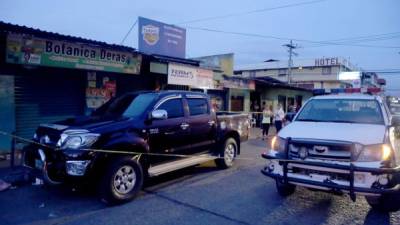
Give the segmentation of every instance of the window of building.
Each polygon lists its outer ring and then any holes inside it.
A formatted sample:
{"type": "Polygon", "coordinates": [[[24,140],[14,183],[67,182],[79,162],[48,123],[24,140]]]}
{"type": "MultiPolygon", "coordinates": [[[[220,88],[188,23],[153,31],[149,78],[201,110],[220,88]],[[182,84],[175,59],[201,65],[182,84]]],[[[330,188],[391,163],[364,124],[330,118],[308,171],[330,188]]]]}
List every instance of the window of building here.
{"type": "Polygon", "coordinates": [[[208,114],[209,112],[208,104],[206,99],[202,98],[189,98],[188,100],[187,98],[189,109],[189,111],[191,116],[204,114],[208,114]]]}
{"type": "Polygon", "coordinates": [[[286,76],[287,74],[287,69],[279,69],[278,72],[278,76],[286,76]]]}
{"type": "Polygon", "coordinates": [[[249,73],[249,77],[252,78],[256,77],[256,72],[254,71],[250,71],[249,73]]]}
{"type": "Polygon", "coordinates": [[[322,70],[322,74],[327,75],[332,73],[331,67],[323,67],[322,70]]]}
{"type": "Polygon", "coordinates": [[[181,98],[177,98],[175,99],[171,99],[166,101],[160,105],[157,109],[159,109],[166,110],[168,114],[168,118],[175,118],[184,117],[184,112],[181,98]]]}

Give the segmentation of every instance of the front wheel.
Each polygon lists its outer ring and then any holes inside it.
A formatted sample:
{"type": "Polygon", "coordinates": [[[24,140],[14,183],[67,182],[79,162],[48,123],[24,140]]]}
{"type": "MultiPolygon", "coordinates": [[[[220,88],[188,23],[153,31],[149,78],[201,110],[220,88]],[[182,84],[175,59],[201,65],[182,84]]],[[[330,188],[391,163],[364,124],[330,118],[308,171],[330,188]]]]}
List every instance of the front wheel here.
{"type": "Polygon", "coordinates": [[[137,195],[141,188],[143,184],[143,171],[141,165],[135,160],[128,157],[124,157],[114,162],[109,165],[105,174],[101,181],[99,188],[100,196],[102,200],[109,204],[117,204],[129,201],[133,199],[137,195]]]}
{"type": "Polygon", "coordinates": [[[280,180],[276,179],[276,185],[277,191],[281,197],[286,197],[294,193],[295,192],[296,186],[292,184],[287,183],[287,184],[284,183],[280,180]]]}
{"type": "Polygon", "coordinates": [[[372,196],[365,196],[365,198],[368,203],[373,209],[384,212],[394,212],[399,210],[400,208],[400,194],[384,194],[378,197],[372,196]]]}
{"type": "Polygon", "coordinates": [[[238,148],[238,146],[234,138],[229,138],[225,140],[223,151],[221,151],[220,156],[220,158],[216,159],[215,162],[218,168],[225,169],[233,166],[234,160],[236,156],[238,148]]]}

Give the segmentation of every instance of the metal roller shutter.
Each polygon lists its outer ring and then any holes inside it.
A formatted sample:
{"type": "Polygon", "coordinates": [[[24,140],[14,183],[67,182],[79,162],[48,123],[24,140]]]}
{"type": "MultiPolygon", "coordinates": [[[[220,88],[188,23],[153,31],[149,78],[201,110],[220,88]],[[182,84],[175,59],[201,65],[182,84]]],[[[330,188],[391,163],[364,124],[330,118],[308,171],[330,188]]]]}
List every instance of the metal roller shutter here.
{"type": "Polygon", "coordinates": [[[15,76],[15,99],[16,129],[17,135],[27,138],[31,138],[39,124],[44,123],[50,123],[79,115],[83,115],[85,106],[85,87],[86,77],[83,75],[69,74],[71,75],[59,74],[53,74],[49,75],[44,75],[20,76],[15,76]]]}

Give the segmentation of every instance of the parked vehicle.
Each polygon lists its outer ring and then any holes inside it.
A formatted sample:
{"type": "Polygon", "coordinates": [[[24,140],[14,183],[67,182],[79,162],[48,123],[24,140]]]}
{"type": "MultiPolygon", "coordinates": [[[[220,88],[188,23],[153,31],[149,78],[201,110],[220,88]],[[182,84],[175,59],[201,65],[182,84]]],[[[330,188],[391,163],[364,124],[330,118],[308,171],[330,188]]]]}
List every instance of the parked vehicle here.
{"type": "Polygon", "coordinates": [[[98,186],[102,199],[110,203],[118,203],[128,201],[134,198],[141,188],[145,177],[152,177],[176,170],[196,165],[214,159],[217,166],[221,168],[228,168],[232,166],[236,156],[240,154],[240,143],[248,139],[249,131],[248,116],[243,114],[217,115],[212,109],[207,95],[195,92],[169,91],[160,92],[142,92],[130,93],[118,98],[111,100],[93,112],[91,116],[69,119],[52,124],[41,125],[37,130],[34,136],[34,140],[44,145],[32,144],[26,147],[25,164],[30,167],[35,169],[48,184],[58,184],[66,182],[77,183],[91,179],[100,181],[98,186]]]}
{"type": "Polygon", "coordinates": [[[393,117],[400,117],[400,98],[391,96],[387,96],[387,103],[389,110],[393,117]]]}
{"type": "Polygon", "coordinates": [[[265,175],[275,179],[278,193],[282,196],[287,196],[295,192],[296,186],[302,186],[317,190],[326,191],[338,194],[348,193],[353,201],[357,195],[363,195],[372,208],[387,211],[396,211],[400,209],[400,140],[395,137],[395,127],[400,126],[400,119],[391,116],[385,103],[379,96],[363,95],[359,94],[355,95],[349,95],[330,95],[311,98],[302,108],[289,125],[285,127],[273,138],[270,149],[261,156],[267,160],[266,166],[261,172],[265,175]]]}

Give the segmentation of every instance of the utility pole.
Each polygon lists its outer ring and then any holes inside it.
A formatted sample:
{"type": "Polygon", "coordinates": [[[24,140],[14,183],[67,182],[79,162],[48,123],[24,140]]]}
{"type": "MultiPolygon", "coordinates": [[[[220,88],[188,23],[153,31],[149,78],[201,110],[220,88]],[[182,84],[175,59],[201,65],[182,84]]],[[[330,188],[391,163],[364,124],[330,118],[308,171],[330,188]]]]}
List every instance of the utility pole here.
{"type": "Polygon", "coordinates": [[[291,39],[289,44],[286,44],[282,46],[289,48],[288,49],[289,54],[288,69],[288,78],[287,83],[290,84],[291,82],[291,72],[292,72],[291,70],[293,65],[292,56],[292,55],[296,56],[298,55],[297,53],[293,51],[293,49],[297,49],[298,47],[297,45],[293,45],[293,43],[291,39]]]}

